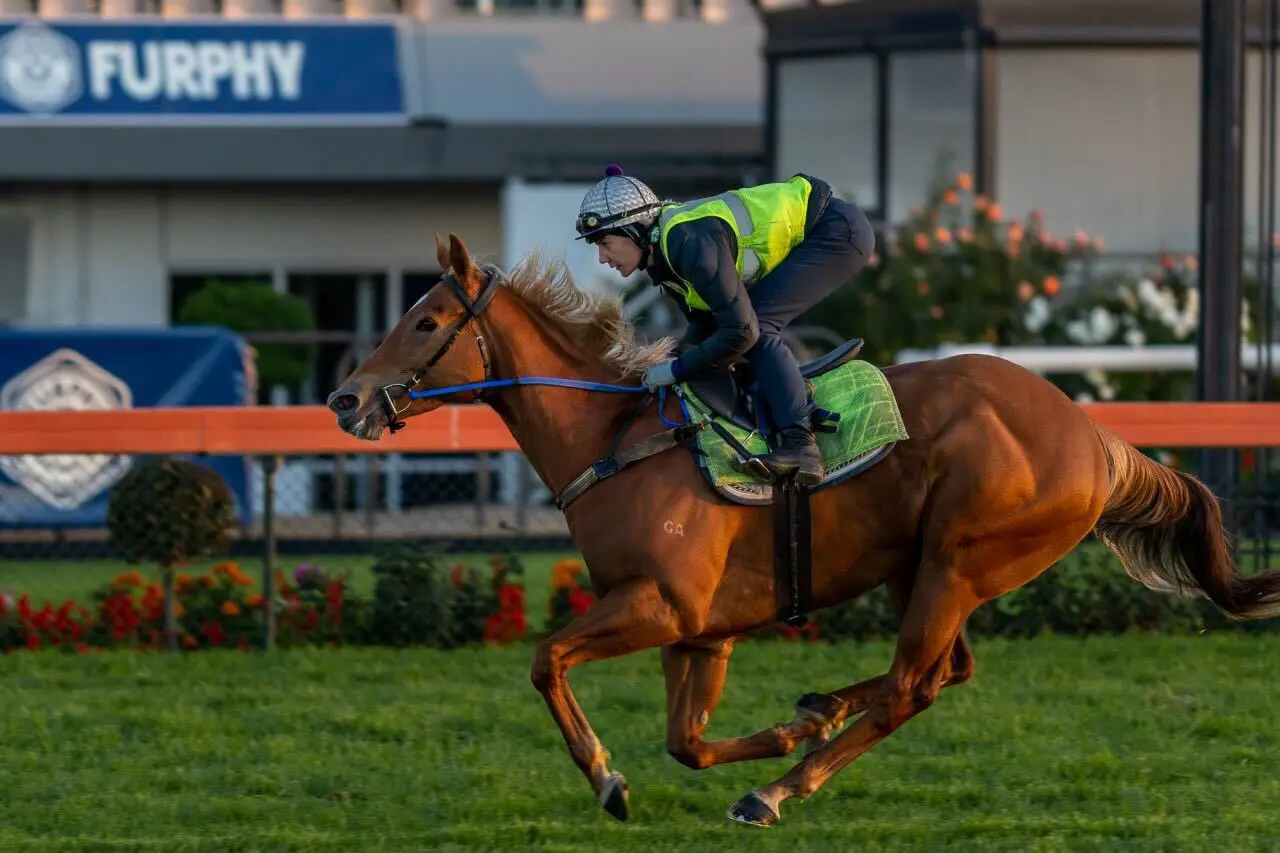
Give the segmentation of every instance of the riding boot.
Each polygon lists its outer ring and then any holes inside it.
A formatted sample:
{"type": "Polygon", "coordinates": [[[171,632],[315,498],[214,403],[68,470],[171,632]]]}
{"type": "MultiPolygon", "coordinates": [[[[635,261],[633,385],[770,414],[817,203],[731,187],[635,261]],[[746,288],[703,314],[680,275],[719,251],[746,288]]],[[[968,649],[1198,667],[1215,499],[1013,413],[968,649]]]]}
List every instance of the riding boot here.
{"type": "Polygon", "coordinates": [[[775,439],[775,449],[768,454],[758,457],[763,464],[777,477],[784,477],[794,474],[795,483],[809,485],[817,485],[823,480],[824,468],[813,430],[806,424],[793,424],[778,430],[775,439]]]}

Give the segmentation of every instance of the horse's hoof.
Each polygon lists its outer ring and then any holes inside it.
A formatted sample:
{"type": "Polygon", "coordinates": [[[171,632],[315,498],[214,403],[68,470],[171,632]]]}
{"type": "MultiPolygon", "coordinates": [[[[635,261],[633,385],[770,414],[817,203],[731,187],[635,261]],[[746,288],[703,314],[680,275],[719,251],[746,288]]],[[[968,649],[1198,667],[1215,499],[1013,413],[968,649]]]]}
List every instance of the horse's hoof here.
{"type": "Polygon", "coordinates": [[[599,796],[599,801],[603,809],[613,817],[620,821],[626,821],[628,817],[628,805],[629,789],[625,779],[620,773],[612,773],[607,780],[599,796]]]}
{"type": "Polygon", "coordinates": [[[805,739],[803,755],[807,756],[827,743],[837,728],[844,711],[844,703],[835,697],[825,694],[809,693],[802,696],[796,703],[798,714],[805,716],[818,723],[819,728],[817,732],[805,739]]]}
{"type": "Polygon", "coordinates": [[[768,827],[778,822],[780,818],[778,813],[756,794],[752,792],[743,797],[729,808],[726,814],[729,819],[739,823],[762,828],[768,827]]]}
{"type": "Polygon", "coordinates": [[[843,709],[844,703],[835,697],[828,694],[814,693],[806,693],[798,699],[796,705],[797,709],[816,715],[830,722],[834,722],[843,709]]]}

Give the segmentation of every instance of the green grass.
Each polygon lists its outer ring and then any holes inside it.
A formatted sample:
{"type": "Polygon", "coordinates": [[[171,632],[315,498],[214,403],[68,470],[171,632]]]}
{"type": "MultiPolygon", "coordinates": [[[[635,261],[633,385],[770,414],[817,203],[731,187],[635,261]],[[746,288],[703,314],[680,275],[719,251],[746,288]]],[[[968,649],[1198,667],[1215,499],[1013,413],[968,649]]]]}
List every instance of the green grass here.
{"type": "MultiPolygon", "coordinates": [[[[978,675],[973,684],[944,691],[937,705],[849,767],[806,803],[788,803],[779,826],[766,832],[735,826],[722,817],[729,802],[788,768],[786,759],[691,772],[664,755],[662,678],[654,651],[573,671],[572,680],[584,709],[632,790],[632,822],[620,825],[599,810],[528,679],[531,647],[468,651],[306,650],[267,655],[208,652],[187,656],[111,653],[86,657],[21,653],[1,660],[0,695],[0,849],[7,851],[103,850],[334,851],[488,850],[627,851],[781,850],[850,851],[1262,850],[1280,847],[1280,733],[1274,723],[1280,636],[1209,636],[977,641],[978,675]]],[[[712,736],[743,734],[790,715],[793,701],[804,690],[835,688],[883,669],[892,651],[887,644],[822,646],[753,642],[737,651],[712,736]]]]}

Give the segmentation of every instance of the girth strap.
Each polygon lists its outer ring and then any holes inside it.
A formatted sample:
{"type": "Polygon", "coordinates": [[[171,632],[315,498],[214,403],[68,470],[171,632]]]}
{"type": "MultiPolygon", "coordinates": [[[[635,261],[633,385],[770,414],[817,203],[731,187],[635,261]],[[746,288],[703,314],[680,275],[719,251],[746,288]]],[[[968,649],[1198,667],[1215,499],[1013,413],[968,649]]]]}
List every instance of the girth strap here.
{"type": "Polygon", "coordinates": [[[775,572],[775,583],[779,593],[777,602],[782,621],[793,627],[803,627],[807,622],[807,614],[812,608],[812,585],[810,491],[806,486],[796,483],[792,476],[778,480],[774,485],[774,520],[773,529],[775,572]]]}

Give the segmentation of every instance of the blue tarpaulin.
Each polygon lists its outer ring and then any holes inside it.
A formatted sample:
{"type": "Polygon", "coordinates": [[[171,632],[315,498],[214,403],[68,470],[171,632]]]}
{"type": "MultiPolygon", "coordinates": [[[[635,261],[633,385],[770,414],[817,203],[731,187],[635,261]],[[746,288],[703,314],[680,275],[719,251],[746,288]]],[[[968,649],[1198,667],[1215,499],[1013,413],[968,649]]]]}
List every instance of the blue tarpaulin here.
{"type": "MultiPolygon", "coordinates": [[[[0,329],[0,410],[45,410],[244,405],[254,401],[250,348],[240,336],[224,329],[207,327],[166,328],[82,328],[0,329]]],[[[56,455],[0,456],[0,527],[94,527],[104,525],[110,487],[128,470],[134,456],[74,454],[56,455]]],[[[248,511],[248,460],[241,456],[210,456],[198,460],[219,472],[236,497],[238,516],[244,520],[248,511]]]]}

